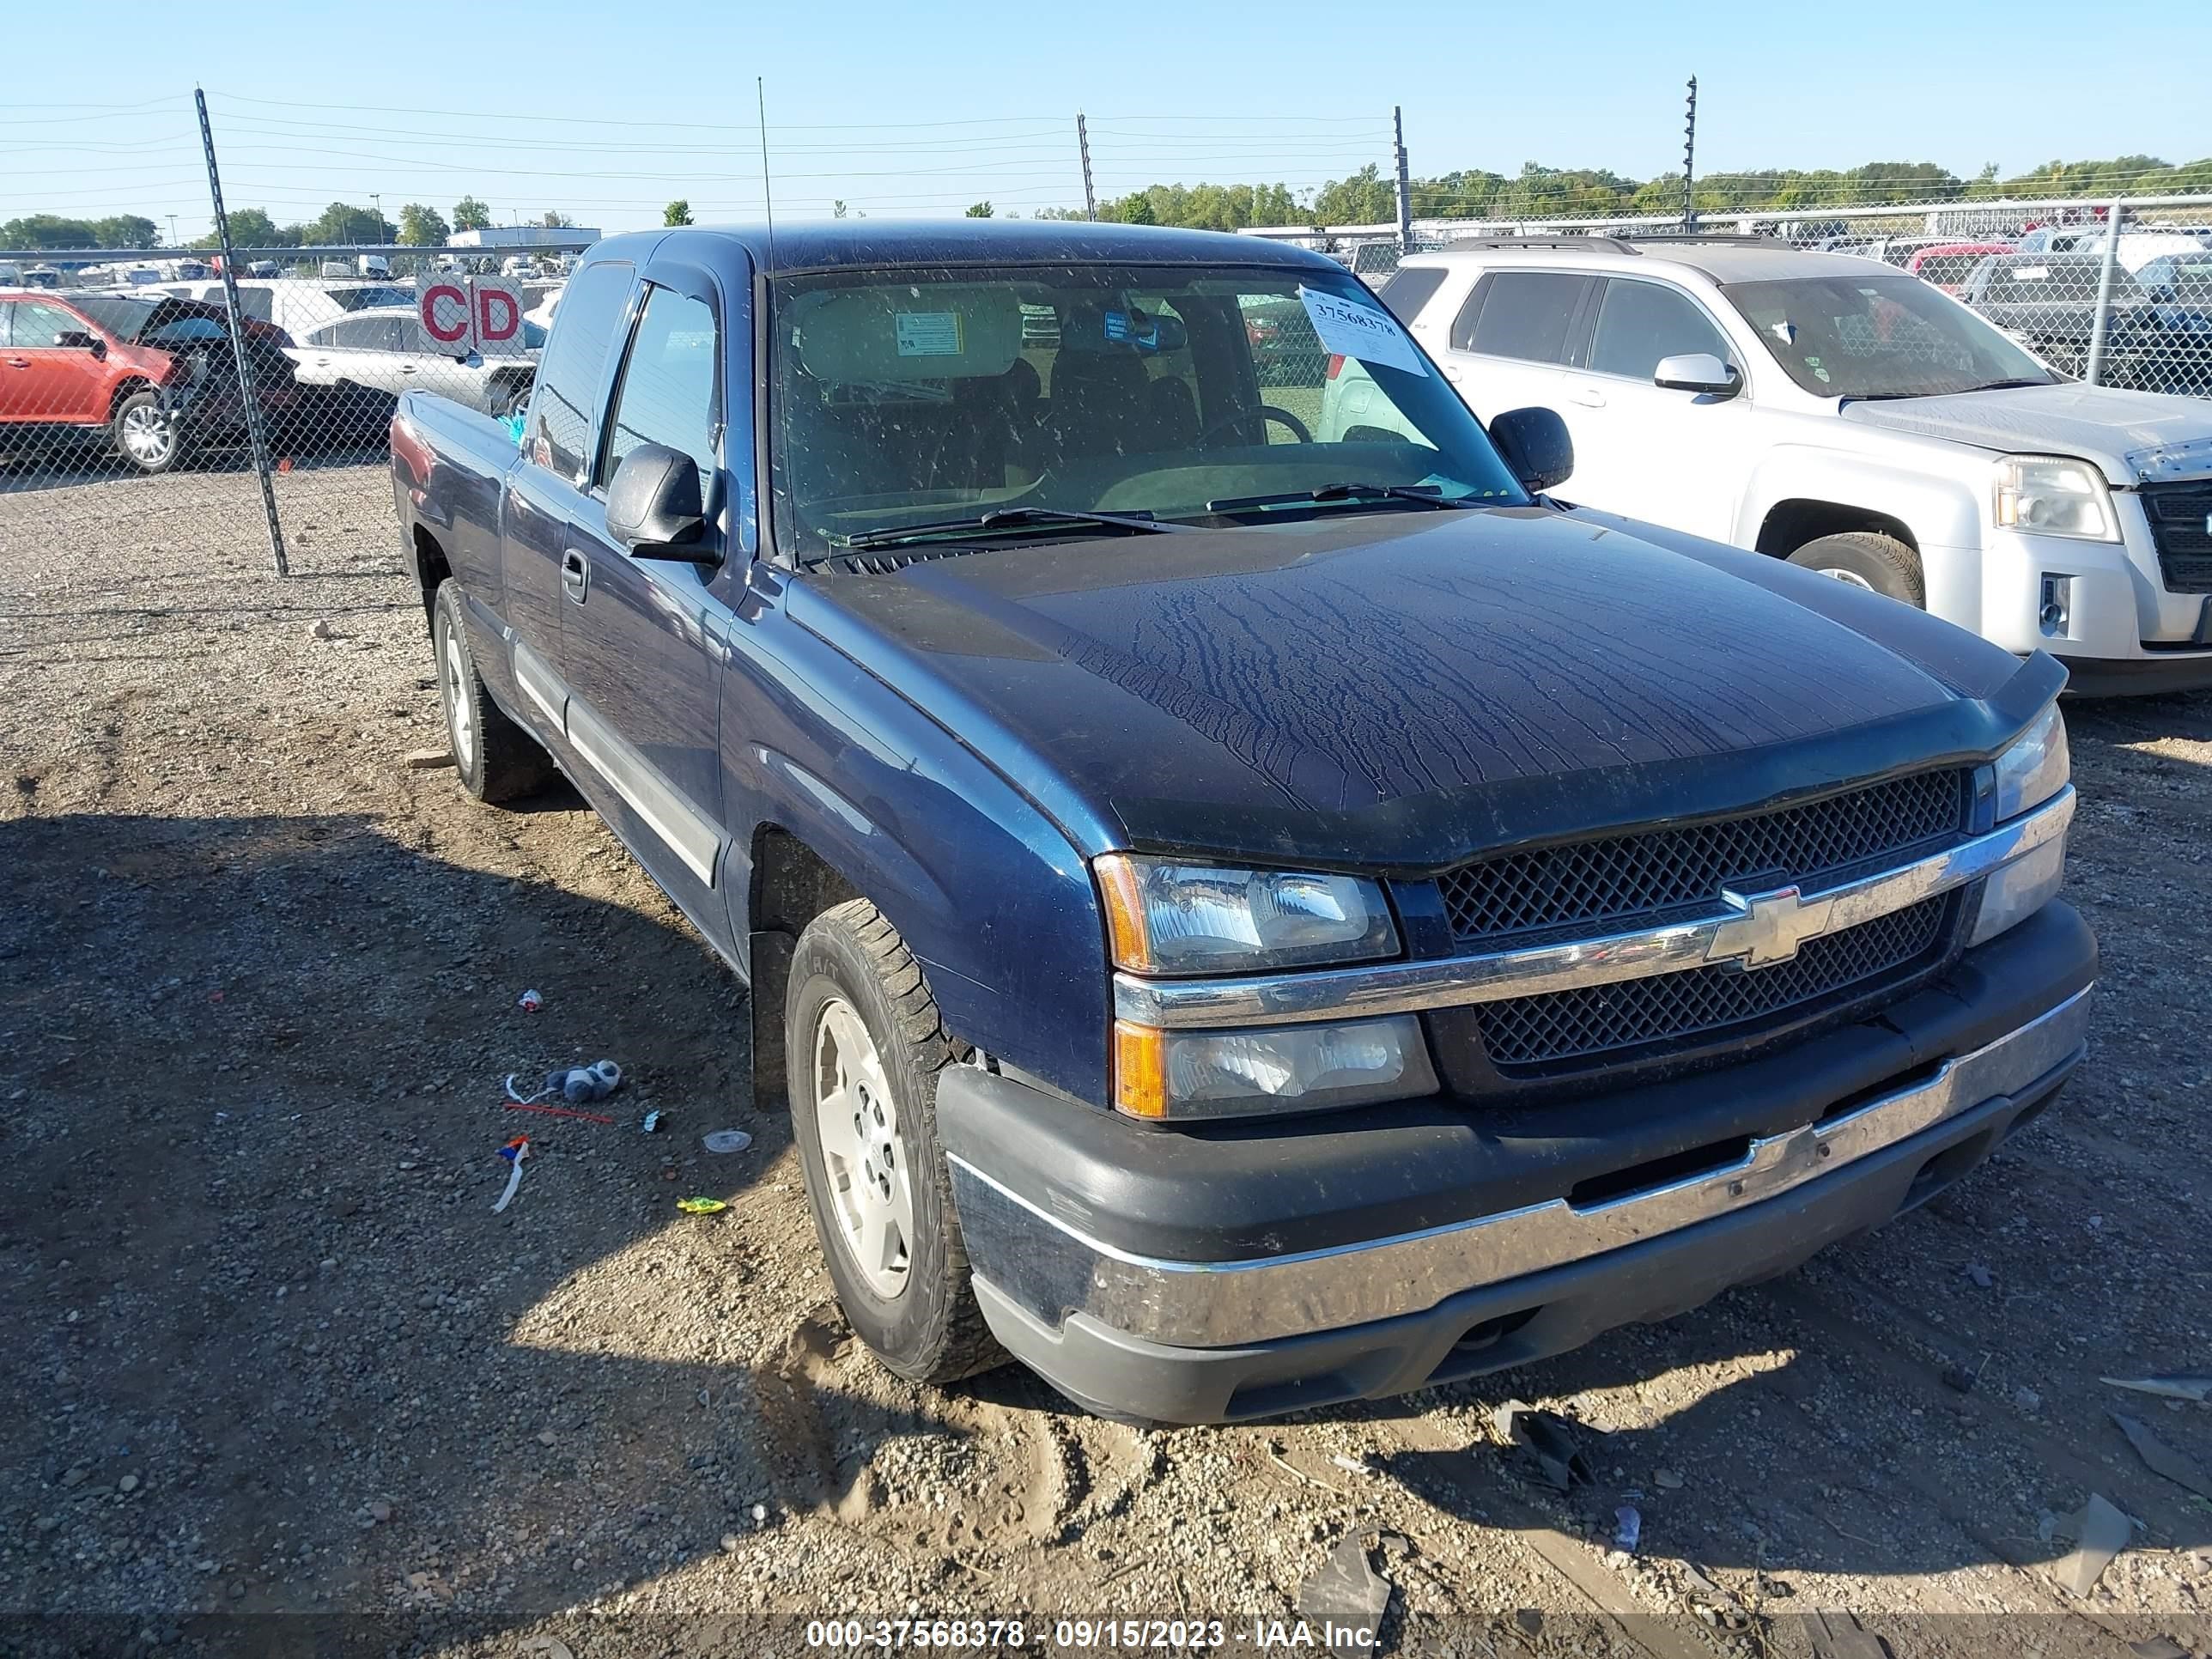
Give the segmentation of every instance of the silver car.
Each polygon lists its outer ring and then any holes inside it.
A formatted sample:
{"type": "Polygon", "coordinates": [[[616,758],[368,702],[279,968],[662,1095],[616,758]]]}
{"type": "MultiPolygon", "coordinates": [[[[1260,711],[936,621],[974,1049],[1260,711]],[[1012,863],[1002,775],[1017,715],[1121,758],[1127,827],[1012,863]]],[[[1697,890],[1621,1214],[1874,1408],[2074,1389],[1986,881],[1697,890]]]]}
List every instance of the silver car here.
{"type": "Polygon", "coordinates": [[[519,411],[526,402],[547,332],[526,319],[522,324],[521,348],[510,355],[453,355],[452,349],[430,337],[412,308],[387,307],[356,311],[314,329],[289,350],[300,384],[329,388],[372,413],[377,403],[387,416],[392,399],[410,388],[434,392],[488,414],[502,416],[519,411]]]}

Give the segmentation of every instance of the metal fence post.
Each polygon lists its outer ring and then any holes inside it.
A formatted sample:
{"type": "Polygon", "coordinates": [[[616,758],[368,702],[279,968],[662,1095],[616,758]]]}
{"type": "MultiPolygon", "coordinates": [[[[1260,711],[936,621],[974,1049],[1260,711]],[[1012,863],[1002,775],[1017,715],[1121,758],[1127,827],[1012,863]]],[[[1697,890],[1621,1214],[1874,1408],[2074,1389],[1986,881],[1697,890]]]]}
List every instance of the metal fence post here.
{"type": "Polygon", "coordinates": [[[1096,221],[1097,214],[1085,112],[1079,111],[1076,117],[1076,128],[1085,196],[1086,219],[1096,221]]]}
{"type": "Polygon", "coordinates": [[[244,327],[235,276],[235,256],[222,190],[204,89],[195,87],[195,99],[207,167],[215,226],[222,254],[222,273],[229,334],[251,452],[258,480],[275,573],[281,578],[289,574],[287,556],[273,488],[270,465],[259,405],[246,359],[244,327]]]}
{"type": "Polygon", "coordinates": [[[1408,160],[1403,137],[1402,118],[1401,107],[1394,105],[1393,112],[1395,173],[1395,204],[1399,246],[1401,254],[1413,252],[1408,160]]]}
{"type": "Polygon", "coordinates": [[[2099,288],[2084,382],[2092,386],[2100,385],[2108,330],[2122,212],[2122,201],[2116,198],[2109,207],[2099,288]]]}
{"type": "Polygon", "coordinates": [[[1693,192],[1695,130],[1698,82],[1693,75],[1687,82],[1685,154],[1683,167],[1681,227],[1686,234],[1697,231],[1697,214],[1693,192]]]}

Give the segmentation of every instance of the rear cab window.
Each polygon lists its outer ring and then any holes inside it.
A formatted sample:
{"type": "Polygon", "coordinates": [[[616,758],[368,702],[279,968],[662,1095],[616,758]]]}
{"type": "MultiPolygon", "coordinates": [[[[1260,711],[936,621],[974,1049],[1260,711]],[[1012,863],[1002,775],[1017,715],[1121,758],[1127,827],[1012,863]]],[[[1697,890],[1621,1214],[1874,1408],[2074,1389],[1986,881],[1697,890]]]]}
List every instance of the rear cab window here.
{"type": "Polygon", "coordinates": [[[1455,319],[1449,339],[1453,349],[1547,365],[1574,366],[1577,325],[1600,280],[1595,276],[1559,272],[1504,270],[1485,274],[1455,319]]]}
{"type": "Polygon", "coordinates": [[[608,357],[632,289],[635,267],[626,262],[605,261],[586,267],[571,281],[536,377],[523,449],[535,463],[573,481],[584,473],[595,408],[601,396],[608,357]]]}

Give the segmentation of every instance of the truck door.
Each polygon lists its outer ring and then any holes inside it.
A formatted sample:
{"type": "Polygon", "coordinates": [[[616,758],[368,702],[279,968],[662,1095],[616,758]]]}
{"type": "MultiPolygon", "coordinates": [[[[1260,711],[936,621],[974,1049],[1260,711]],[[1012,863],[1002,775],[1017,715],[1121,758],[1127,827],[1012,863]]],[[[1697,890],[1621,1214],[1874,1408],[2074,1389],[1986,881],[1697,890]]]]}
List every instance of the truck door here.
{"type": "Polygon", "coordinates": [[[619,351],[590,472],[574,507],[562,558],[562,672],[568,685],[568,740],[592,773],[595,805],[622,825],[626,843],[708,938],[727,954],[734,950],[726,894],[718,709],[732,617],[725,593],[742,586],[746,559],[737,533],[732,480],[724,451],[724,305],[719,286],[706,271],[684,264],[648,267],[619,351]],[[607,486],[625,455],[649,442],[690,455],[698,465],[712,541],[727,555],[721,567],[638,557],[607,534],[607,486]]]}

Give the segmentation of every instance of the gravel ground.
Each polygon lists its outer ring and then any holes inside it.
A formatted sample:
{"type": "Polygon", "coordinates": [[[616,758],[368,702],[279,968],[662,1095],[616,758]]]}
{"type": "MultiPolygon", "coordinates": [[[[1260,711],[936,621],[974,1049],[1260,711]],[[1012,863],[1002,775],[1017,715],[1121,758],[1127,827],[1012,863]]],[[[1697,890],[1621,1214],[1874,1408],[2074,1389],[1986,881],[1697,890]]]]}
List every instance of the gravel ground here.
{"type": "Polygon", "coordinates": [[[2073,708],[2080,817],[2070,883],[2107,951],[2094,1054],[2063,1102],[1961,1188],[1795,1275],[1511,1376],[1248,1428],[1146,1433],[1082,1417],[1016,1370],[939,1394],[889,1380],[843,1331],[820,1263],[784,1118],[750,1103],[742,991],[574,795],[500,812],[402,757],[443,743],[420,617],[398,571],[382,474],[339,467],[279,479],[296,574],[270,577],[250,479],[203,474],[0,496],[0,1650],[293,1651],[356,1637],[374,1651],[590,1656],[800,1650],[799,1618],[1073,1614],[1288,1620],[1306,1578],[1348,1540],[1394,1587],[1384,1634],[1404,1651],[1855,1654],[1802,1615],[1844,1607],[1904,1653],[2107,1652],[2161,1633],[2212,1647],[2212,1508],[2146,1469],[2107,1417],[2118,1408],[2212,1467],[2212,1408],[2119,1393],[2100,1376],[2212,1367],[2205,1216],[2212,1072],[2203,1036],[2212,916],[2212,696],[2073,708]],[[1512,1394],[1584,1425],[1596,1482],[1560,1497],[1498,1444],[1489,1411],[1512,1394]],[[501,1077],[608,1055],[629,1073],[611,1125],[507,1112],[501,1077]],[[2059,1588],[2072,1514],[2095,1492],[2136,1519],[2131,1544],[2086,1598],[2059,1588]],[[526,1131],[532,1153],[514,1206],[495,1217],[501,1143],[526,1131]],[[1622,1503],[1642,1514],[1633,1556],[1609,1544],[1622,1503]],[[706,1155],[700,1134],[749,1129],[748,1152],[706,1155]],[[692,1194],[729,1200],[711,1218],[677,1212],[692,1194]]]}

